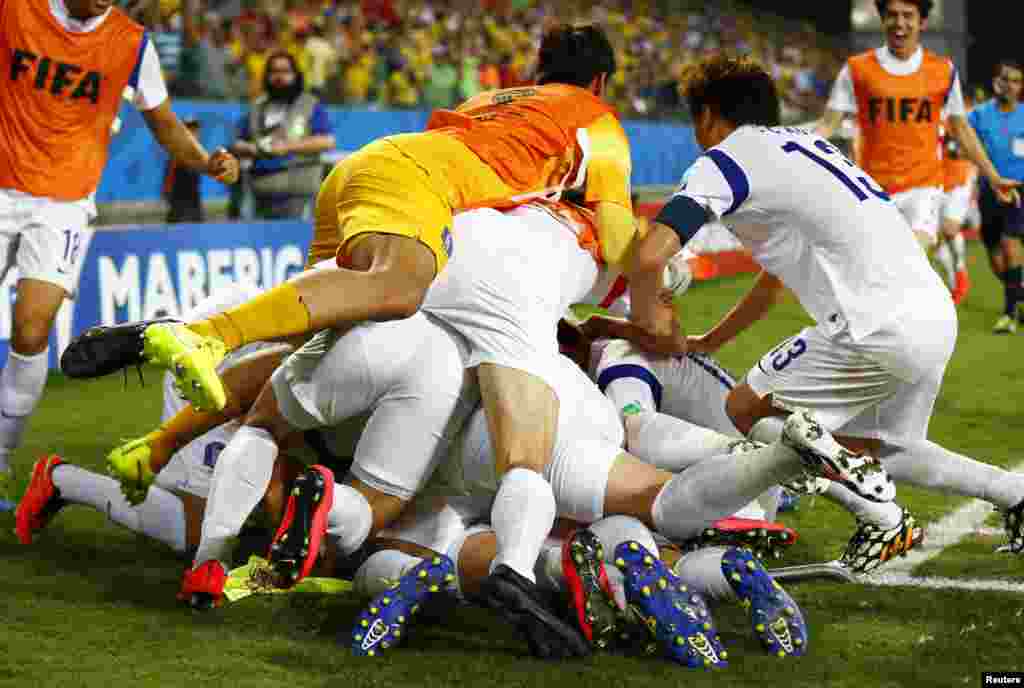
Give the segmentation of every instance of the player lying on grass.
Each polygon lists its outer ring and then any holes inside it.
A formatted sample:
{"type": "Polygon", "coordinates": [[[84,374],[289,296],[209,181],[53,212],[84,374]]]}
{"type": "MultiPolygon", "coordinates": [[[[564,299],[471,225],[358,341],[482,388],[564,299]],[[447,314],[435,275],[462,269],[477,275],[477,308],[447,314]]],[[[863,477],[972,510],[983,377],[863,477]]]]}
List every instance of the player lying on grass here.
{"type": "MultiPolygon", "coordinates": [[[[696,138],[706,152],[688,171],[679,190],[663,208],[646,238],[652,245],[661,239],[663,255],[675,255],[708,221],[723,220],[764,269],[751,292],[706,334],[690,339],[690,350],[712,353],[764,316],[784,286],[792,291],[816,323],[768,352],[729,395],[726,408],[735,426],[756,440],[770,441],[779,436],[782,416],[796,409],[808,409],[851,450],[877,457],[891,477],[911,484],[984,499],[1003,509],[1012,552],[1024,552],[1024,476],[964,457],[927,440],[928,423],[956,337],[956,312],[948,292],[925,258],[901,212],[871,178],[826,141],[805,129],[778,126],[778,96],[770,74],[752,60],[718,55],[693,64],[682,86],[694,118],[696,138]]],[[[870,507],[879,529],[897,529],[905,512],[884,498],[870,507]]],[[[895,491],[890,484],[881,494],[890,497],[895,491]]]]}

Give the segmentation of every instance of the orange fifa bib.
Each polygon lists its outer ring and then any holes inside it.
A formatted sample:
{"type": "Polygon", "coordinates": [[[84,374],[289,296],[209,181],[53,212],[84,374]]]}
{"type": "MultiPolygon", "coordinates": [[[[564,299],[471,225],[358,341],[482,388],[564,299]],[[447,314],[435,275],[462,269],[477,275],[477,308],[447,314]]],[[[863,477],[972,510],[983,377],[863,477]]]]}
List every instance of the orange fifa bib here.
{"type": "Polygon", "coordinates": [[[857,103],[857,116],[861,137],[859,153],[861,166],[888,192],[895,193],[922,187],[943,187],[944,173],[940,140],[943,109],[952,87],[955,71],[950,61],[924,50],[921,67],[915,72],[904,76],[891,75],[880,63],[874,50],[851,58],[848,63],[857,103]]]}
{"type": "Polygon", "coordinates": [[[69,32],[52,16],[47,0],[0,0],[0,137],[0,189],[12,189],[37,196],[70,201],[85,198],[97,188],[107,158],[113,120],[118,112],[125,87],[136,80],[146,38],[144,29],[115,8],[94,31],[82,33],[69,32]]]}

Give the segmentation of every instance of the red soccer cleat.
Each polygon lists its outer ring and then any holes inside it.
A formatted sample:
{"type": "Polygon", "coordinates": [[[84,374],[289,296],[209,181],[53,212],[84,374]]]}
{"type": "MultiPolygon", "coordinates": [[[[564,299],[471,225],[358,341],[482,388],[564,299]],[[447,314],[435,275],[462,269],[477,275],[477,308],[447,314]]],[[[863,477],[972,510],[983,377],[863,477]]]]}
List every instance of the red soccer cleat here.
{"type": "Polygon", "coordinates": [[[58,466],[64,463],[58,455],[38,459],[34,465],[31,479],[24,495],[18,505],[16,512],[16,534],[21,543],[27,545],[31,544],[35,533],[45,527],[56,513],[66,504],[52,480],[52,472],[58,466]]]}
{"type": "Polygon", "coordinates": [[[319,556],[321,543],[326,533],[327,517],[333,505],[334,483],[333,471],[325,467],[314,465],[295,478],[293,489],[287,503],[283,519],[271,543],[268,559],[277,577],[277,586],[289,589],[310,574],[319,556]]]}
{"type": "Polygon", "coordinates": [[[581,529],[572,534],[562,545],[562,566],[571,609],[579,629],[593,648],[605,648],[618,637],[622,614],[616,603],[605,571],[603,546],[591,530],[581,529]]]}
{"type": "Polygon", "coordinates": [[[187,603],[195,609],[202,610],[211,609],[221,605],[224,598],[223,594],[227,578],[227,574],[222,564],[215,560],[207,560],[196,568],[188,567],[183,576],[181,588],[177,594],[177,599],[187,603]]]}

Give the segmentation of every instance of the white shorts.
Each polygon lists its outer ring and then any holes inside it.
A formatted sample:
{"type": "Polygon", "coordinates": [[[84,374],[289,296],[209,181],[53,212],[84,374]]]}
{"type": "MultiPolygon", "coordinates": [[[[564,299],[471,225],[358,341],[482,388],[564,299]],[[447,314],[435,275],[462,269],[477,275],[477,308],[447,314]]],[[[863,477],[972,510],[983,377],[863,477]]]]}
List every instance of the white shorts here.
{"type": "MultiPolygon", "coordinates": [[[[616,459],[623,452],[624,432],[615,409],[578,367],[568,359],[560,356],[553,387],[560,400],[555,446],[552,459],[545,470],[545,478],[551,483],[560,516],[586,523],[602,517],[606,485],[610,471],[616,459]]],[[[430,494],[470,497],[488,504],[497,492],[499,482],[485,414],[479,408],[467,422],[449,457],[441,464],[427,489],[430,494]]]]}
{"type": "Polygon", "coordinates": [[[625,378],[637,379],[646,384],[650,391],[649,404],[657,411],[730,436],[741,436],[724,409],[729,392],[736,386],[735,378],[708,355],[691,353],[678,357],[657,356],[641,350],[624,340],[595,342],[591,358],[593,362],[591,375],[603,392],[615,380],[625,378]]]}
{"type": "Polygon", "coordinates": [[[940,223],[940,212],[943,201],[944,191],[938,187],[922,187],[894,194],[890,197],[907,220],[914,232],[930,235],[933,245],[937,239],[940,223]]]}
{"type": "Polygon", "coordinates": [[[441,553],[446,553],[471,526],[489,522],[492,498],[419,495],[405,508],[399,518],[375,537],[382,539],[391,539],[414,544],[441,553]]]}
{"type": "Polygon", "coordinates": [[[950,222],[959,226],[964,224],[966,220],[970,209],[972,190],[972,184],[964,184],[944,193],[944,196],[941,215],[943,222],[950,222]]]}
{"type": "Polygon", "coordinates": [[[0,189],[0,282],[4,279],[11,268],[16,266],[19,278],[28,278],[52,283],[64,289],[73,299],[91,236],[88,224],[96,215],[95,205],[91,199],[64,201],[33,196],[12,190],[0,189]]]}
{"type": "Polygon", "coordinates": [[[911,313],[856,342],[844,332],[830,339],[819,327],[806,328],[765,355],[747,375],[746,382],[761,397],[772,394],[774,406],[787,410],[808,409],[831,431],[851,437],[880,439],[897,445],[926,439],[929,421],[948,361],[955,347],[957,332],[956,312],[949,298],[938,301],[930,313],[911,313]]]}
{"type": "Polygon", "coordinates": [[[453,231],[456,241],[453,258],[435,280],[427,294],[422,309],[444,320],[462,334],[471,345],[467,367],[473,368],[482,363],[492,363],[523,370],[539,377],[551,386],[559,350],[556,338],[557,323],[571,304],[578,302],[592,289],[597,278],[597,266],[591,255],[579,247],[577,238],[569,228],[544,210],[526,206],[504,214],[490,209],[475,210],[457,215],[453,231]]]}
{"type": "Polygon", "coordinates": [[[369,411],[370,417],[354,451],[353,475],[372,488],[402,499],[410,499],[424,485],[458,433],[465,420],[478,403],[478,389],[464,368],[467,347],[457,334],[430,316],[420,312],[409,318],[389,322],[360,324],[342,336],[332,330],[321,332],[286,359],[271,378],[278,405],[285,419],[297,430],[330,427],[369,411]]]}

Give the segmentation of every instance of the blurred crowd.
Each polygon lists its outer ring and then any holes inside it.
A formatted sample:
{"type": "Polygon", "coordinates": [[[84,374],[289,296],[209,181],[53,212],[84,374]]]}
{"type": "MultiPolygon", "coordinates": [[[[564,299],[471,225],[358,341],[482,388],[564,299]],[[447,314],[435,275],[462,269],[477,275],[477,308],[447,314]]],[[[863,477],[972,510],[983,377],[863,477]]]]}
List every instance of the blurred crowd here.
{"type": "Polygon", "coordinates": [[[669,12],[655,0],[560,1],[544,4],[529,0],[145,0],[128,0],[125,6],[149,27],[173,92],[178,97],[242,100],[260,95],[268,55],[282,49],[294,56],[305,76],[306,85],[328,103],[385,108],[432,108],[449,106],[483,90],[520,85],[532,79],[534,50],[544,29],[558,22],[595,22],[605,26],[617,49],[619,67],[610,96],[625,117],[685,118],[677,85],[684,64],[707,51],[726,50],[752,54],[772,67],[783,89],[785,118],[790,122],[816,117],[823,108],[831,81],[846,55],[837,42],[817,34],[811,26],[793,25],[730,3],[673,2],[669,12]]]}

